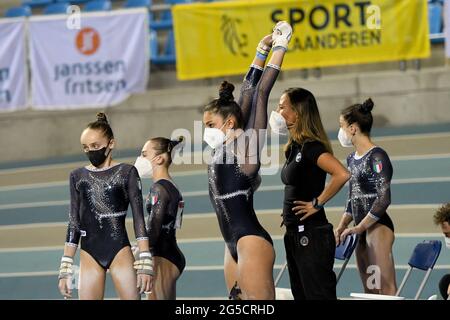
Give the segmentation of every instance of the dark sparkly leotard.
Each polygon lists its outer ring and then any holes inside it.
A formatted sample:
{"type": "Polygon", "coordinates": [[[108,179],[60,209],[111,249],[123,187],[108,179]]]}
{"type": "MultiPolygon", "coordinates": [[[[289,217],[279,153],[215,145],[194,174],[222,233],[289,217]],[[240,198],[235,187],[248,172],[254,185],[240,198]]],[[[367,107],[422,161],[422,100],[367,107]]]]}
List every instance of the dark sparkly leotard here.
{"type": "Polygon", "coordinates": [[[280,71],[267,65],[264,71],[256,66],[252,66],[244,79],[239,102],[243,115],[245,132],[230,143],[225,144],[213,151],[212,161],[208,168],[208,175],[210,199],[216,213],[222,235],[229,251],[234,260],[238,262],[237,243],[241,237],[252,235],[260,236],[273,244],[270,236],[258,221],[253,205],[253,195],[260,183],[261,179],[258,173],[260,166],[260,153],[264,142],[265,132],[267,128],[267,105],[269,94],[280,71]]]}
{"type": "Polygon", "coordinates": [[[92,170],[84,167],[72,171],[70,175],[70,192],[71,198],[69,220],[66,241],[67,245],[77,246],[81,239],[80,247],[94,258],[103,269],[108,269],[117,253],[124,247],[130,245],[125,226],[125,222],[128,206],[131,205],[133,215],[134,229],[137,240],[147,239],[143,210],[143,203],[140,178],[135,167],[127,164],[118,164],[104,169],[92,170]]]}
{"type": "Polygon", "coordinates": [[[374,147],[361,157],[355,157],[355,153],[350,154],[347,159],[348,170],[352,173],[349,183],[349,195],[346,207],[346,214],[352,216],[355,224],[360,223],[367,214],[379,223],[385,225],[394,232],[394,227],[393,223],[386,211],[391,202],[391,192],[390,185],[393,173],[392,165],[386,152],[381,147],[374,147]]]}
{"type": "Polygon", "coordinates": [[[170,261],[177,266],[181,274],[185,268],[186,262],[183,254],[177,245],[176,236],[176,229],[181,227],[182,215],[184,206],[184,202],[181,194],[176,186],[170,180],[160,179],[152,185],[151,189],[146,201],[146,207],[149,215],[147,221],[147,229],[149,237],[149,245],[154,256],[162,257],[170,261]]]}

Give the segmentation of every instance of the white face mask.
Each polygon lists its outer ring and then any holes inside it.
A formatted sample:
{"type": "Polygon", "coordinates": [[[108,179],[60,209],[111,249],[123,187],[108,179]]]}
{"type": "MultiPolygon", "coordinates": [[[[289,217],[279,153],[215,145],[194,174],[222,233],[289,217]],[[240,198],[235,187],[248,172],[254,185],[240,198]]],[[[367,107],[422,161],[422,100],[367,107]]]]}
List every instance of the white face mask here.
{"type": "Polygon", "coordinates": [[[351,141],[352,139],[348,137],[347,133],[345,132],[343,128],[340,128],[339,131],[338,135],[338,139],[340,143],[343,147],[353,147],[352,141],[351,141]]]}
{"type": "Polygon", "coordinates": [[[152,177],[152,173],[153,173],[151,161],[144,157],[140,156],[136,159],[136,161],[134,165],[136,168],[140,177],[143,178],[152,177]]]}
{"type": "Polygon", "coordinates": [[[289,132],[286,121],[283,116],[279,113],[274,111],[273,110],[270,116],[269,123],[271,127],[272,132],[276,134],[286,136],[289,132]]]}
{"type": "Polygon", "coordinates": [[[450,249],[450,237],[445,237],[445,243],[447,248],[450,249]]]}
{"type": "Polygon", "coordinates": [[[226,122],[226,120],[220,129],[216,128],[206,128],[205,127],[203,140],[213,149],[215,149],[221,145],[226,140],[226,136],[222,131],[221,129],[225,126],[226,122]]]}

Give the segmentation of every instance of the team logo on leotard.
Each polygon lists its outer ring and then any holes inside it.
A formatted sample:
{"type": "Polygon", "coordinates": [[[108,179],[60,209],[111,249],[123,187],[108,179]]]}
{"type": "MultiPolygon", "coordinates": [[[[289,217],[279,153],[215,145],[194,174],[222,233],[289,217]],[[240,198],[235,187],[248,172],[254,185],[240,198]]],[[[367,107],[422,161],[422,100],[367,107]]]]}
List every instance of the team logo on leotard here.
{"type": "Polygon", "coordinates": [[[297,156],[296,154],[296,160],[295,158],[296,162],[300,162],[302,157],[302,156],[301,152],[298,152],[297,156]]]}
{"type": "Polygon", "coordinates": [[[223,39],[226,47],[230,50],[233,55],[240,55],[244,57],[248,57],[248,53],[244,51],[244,47],[248,46],[248,36],[244,33],[239,33],[238,29],[238,25],[242,22],[240,19],[235,19],[231,18],[226,15],[223,15],[222,18],[221,30],[223,33],[223,39]]]}
{"type": "Polygon", "coordinates": [[[382,163],[381,161],[375,161],[373,165],[373,168],[375,172],[379,173],[381,172],[383,168],[382,163]]]}

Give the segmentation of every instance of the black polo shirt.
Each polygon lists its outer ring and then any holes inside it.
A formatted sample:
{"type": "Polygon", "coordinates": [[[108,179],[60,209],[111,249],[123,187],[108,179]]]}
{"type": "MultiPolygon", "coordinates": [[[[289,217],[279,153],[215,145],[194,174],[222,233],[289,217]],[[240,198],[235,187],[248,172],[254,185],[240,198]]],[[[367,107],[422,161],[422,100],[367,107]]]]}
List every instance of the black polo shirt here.
{"type": "Polygon", "coordinates": [[[286,152],[286,162],[281,171],[281,181],[285,184],[283,214],[283,221],[286,227],[294,227],[297,225],[322,225],[328,223],[324,209],[322,209],[300,223],[299,219],[304,215],[296,215],[291,211],[294,206],[293,201],[299,200],[308,202],[312,201],[314,197],[318,197],[324,190],[326,178],[326,173],[317,165],[317,161],[320,155],[327,152],[325,147],[320,141],[309,141],[302,144],[293,142],[290,147],[286,152]]]}

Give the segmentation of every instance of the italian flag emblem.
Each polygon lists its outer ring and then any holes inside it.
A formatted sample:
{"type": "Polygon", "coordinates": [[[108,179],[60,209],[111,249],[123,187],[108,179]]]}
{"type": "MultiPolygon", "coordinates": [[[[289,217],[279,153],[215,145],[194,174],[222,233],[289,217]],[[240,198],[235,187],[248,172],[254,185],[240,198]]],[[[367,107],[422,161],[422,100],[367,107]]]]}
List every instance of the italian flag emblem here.
{"type": "Polygon", "coordinates": [[[375,163],[374,161],[373,168],[376,173],[380,173],[382,171],[383,165],[382,167],[382,162],[380,161],[376,161],[375,163]]]}
{"type": "Polygon", "coordinates": [[[152,195],[151,198],[151,204],[154,205],[158,202],[158,196],[156,195],[152,195]]]}

